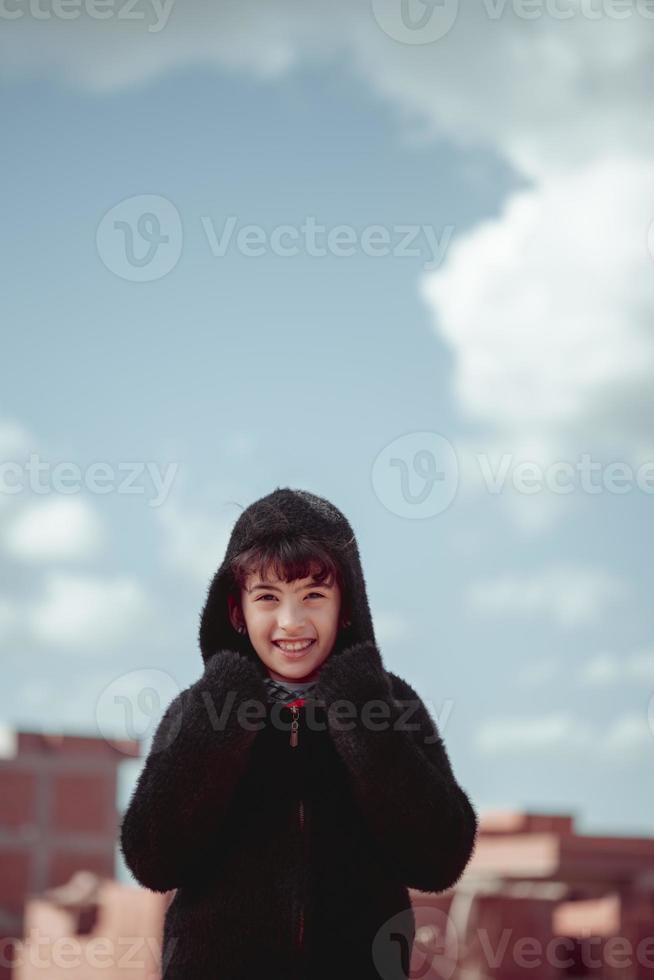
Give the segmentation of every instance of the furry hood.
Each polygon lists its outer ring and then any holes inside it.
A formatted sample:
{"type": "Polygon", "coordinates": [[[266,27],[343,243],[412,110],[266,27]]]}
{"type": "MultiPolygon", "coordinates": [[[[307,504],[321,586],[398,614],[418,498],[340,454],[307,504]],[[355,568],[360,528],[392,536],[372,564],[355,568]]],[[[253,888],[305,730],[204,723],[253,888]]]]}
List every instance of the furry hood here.
{"type": "Polygon", "coordinates": [[[346,517],[328,500],[307,491],[288,488],[279,488],[248,506],[238,518],[232,530],[225,555],[210,584],[201,617],[199,633],[199,644],[204,664],[217,652],[224,649],[234,650],[252,660],[263,678],[268,676],[265,666],[257,655],[247,635],[239,634],[233,627],[229,618],[227,597],[230,585],[229,564],[237,554],[261,542],[288,533],[301,533],[328,547],[338,554],[343,571],[345,588],[350,596],[351,626],[340,629],[330,657],[355,644],[367,641],[375,643],[374,629],[370,612],[364,576],[355,535],[346,517]]]}

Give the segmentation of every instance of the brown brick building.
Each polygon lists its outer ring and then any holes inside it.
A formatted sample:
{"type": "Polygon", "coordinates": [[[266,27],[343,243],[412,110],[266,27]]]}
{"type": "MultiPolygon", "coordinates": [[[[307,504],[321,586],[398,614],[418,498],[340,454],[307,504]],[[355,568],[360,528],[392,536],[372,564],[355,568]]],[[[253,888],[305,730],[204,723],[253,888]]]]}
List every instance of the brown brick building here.
{"type": "Polygon", "coordinates": [[[437,897],[414,892],[414,907],[419,925],[412,963],[413,977],[431,980],[442,977],[508,980],[553,980],[591,977],[606,980],[651,980],[654,976],[654,838],[630,838],[576,834],[572,816],[529,813],[515,810],[482,814],[481,831],[475,853],[458,887],[437,897]]]}
{"type": "MultiPolygon", "coordinates": [[[[476,851],[458,886],[440,895],[411,892],[417,925],[411,980],[575,980],[588,977],[606,980],[654,980],[654,838],[577,834],[572,816],[515,811],[483,812],[476,851]]],[[[153,980],[160,974],[162,918],[173,893],[161,895],[113,881],[118,818],[115,805],[117,768],[122,760],[139,757],[138,742],[17,732],[13,749],[0,756],[0,936],[21,942],[12,980],[115,980],[128,974],[134,980],[153,980]]],[[[9,947],[5,942],[0,959],[0,980],[10,977],[9,947]]],[[[385,941],[401,943],[403,922],[392,922],[385,941]]]]}
{"type": "Polygon", "coordinates": [[[139,742],[128,740],[110,742],[99,738],[4,730],[0,756],[0,941],[2,945],[0,960],[0,980],[10,977],[11,939],[23,936],[23,911],[26,898],[67,882],[76,871],[83,869],[113,879],[118,815],[115,807],[118,765],[125,759],[139,757],[139,742]]]}

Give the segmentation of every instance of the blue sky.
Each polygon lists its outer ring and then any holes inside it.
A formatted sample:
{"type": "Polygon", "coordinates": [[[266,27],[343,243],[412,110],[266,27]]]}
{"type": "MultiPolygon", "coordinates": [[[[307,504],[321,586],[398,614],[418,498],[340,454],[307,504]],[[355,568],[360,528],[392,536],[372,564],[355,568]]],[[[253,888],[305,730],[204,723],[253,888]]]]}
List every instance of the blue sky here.
{"type": "MultiPolygon", "coordinates": [[[[387,35],[367,4],[302,12],[283,3],[274,22],[254,3],[212,14],[179,4],[159,34],[111,21],[35,22],[28,14],[6,25],[12,48],[2,73],[4,337],[0,439],[5,480],[0,498],[0,640],[5,671],[0,713],[5,726],[122,735],[125,727],[113,697],[132,698],[135,729],[147,742],[158,711],[202,670],[196,632],[206,589],[240,508],[278,486],[304,487],[332,499],[349,516],[357,534],[385,664],[416,686],[439,721],[457,775],[477,805],[573,811],[583,832],[651,832],[654,646],[649,598],[652,494],[653,260],[647,237],[654,210],[645,44],[637,21],[492,20],[463,6],[450,33],[430,43],[408,44],[387,35]],[[158,217],[172,260],[171,270],[141,282],[113,220],[127,221],[143,257],[148,242],[137,237],[137,217],[147,211],[158,217]],[[526,492],[516,468],[528,461],[544,473],[590,456],[599,492],[586,491],[576,469],[570,493],[526,492]],[[95,463],[135,477],[130,492],[115,478],[107,492],[63,492],[52,473],[56,462],[69,462],[84,476],[95,463]],[[308,222],[345,227],[352,254],[311,255],[301,228],[308,222]],[[231,215],[236,231],[250,224],[266,244],[257,257],[232,241],[223,256],[212,254],[207,227],[219,234],[231,215]],[[43,491],[6,489],[33,453],[48,467],[43,491]],[[613,100],[606,100],[594,66],[606,56],[607,28],[614,33],[613,100]],[[285,225],[299,244],[295,255],[276,254],[269,237],[285,225]],[[363,242],[375,225],[388,242],[387,254],[367,254],[363,242]],[[508,481],[495,493],[483,477],[505,457],[508,481]],[[444,465],[445,483],[425,484],[423,461],[444,465]],[[397,242],[408,227],[419,254],[402,255],[397,242]],[[615,491],[615,463],[629,467],[626,492],[615,491]],[[478,52],[480,75],[472,80],[464,56],[478,52]],[[172,481],[157,498],[154,469],[172,481]],[[444,246],[430,268],[430,240],[444,246]]],[[[119,803],[123,806],[140,763],[124,763],[119,803]]]]}

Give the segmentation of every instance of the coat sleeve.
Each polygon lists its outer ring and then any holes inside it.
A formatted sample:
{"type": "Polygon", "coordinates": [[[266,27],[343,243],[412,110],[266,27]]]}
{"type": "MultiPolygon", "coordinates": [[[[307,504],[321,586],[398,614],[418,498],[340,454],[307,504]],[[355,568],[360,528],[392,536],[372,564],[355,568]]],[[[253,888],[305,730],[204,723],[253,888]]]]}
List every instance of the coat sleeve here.
{"type": "Polygon", "coordinates": [[[383,854],[406,886],[429,892],[441,892],[453,886],[461,877],[473,852],[477,838],[478,818],[467,796],[454,777],[445,746],[436,725],[420,698],[408,683],[384,670],[379,653],[373,642],[360,643],[325,662],[319,676],[316,693],[325,703],[329,733],[348,771],[353,794],[383,854]],[[337,709],[332,706],[338,699],[348,706],[337,709]]]}
{"type": "Polygon", "coordinates": [[[138,882],[153,891],[164,892],[194,880],[219,846],[222,827],[236,788],[247,767],[252,744],[262,723],[262,714],[244,705],[248,699],[265,704],[265,687],[254,666],[238,653],[223,649],[208,660],[202,677],[173,700],[161,720],[120,826],[120,847],[128,867],[138,882]]]}

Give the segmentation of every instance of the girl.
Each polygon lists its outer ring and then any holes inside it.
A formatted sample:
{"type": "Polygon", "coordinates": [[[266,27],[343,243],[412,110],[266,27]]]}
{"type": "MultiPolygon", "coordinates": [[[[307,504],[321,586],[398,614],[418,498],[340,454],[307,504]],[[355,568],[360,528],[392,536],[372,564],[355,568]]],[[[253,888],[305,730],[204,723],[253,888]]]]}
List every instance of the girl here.
{"type": "Polygon", "coordinates": [[[201,617],[199,643],[204,665],[202,677],[173,700],[162,718],[123,820],[120,841],[126,863],[142,886],[157,891],[177,890],[165,917],[162,958],[164,980],[393,980],[407,977],[415,927],[408,887],[439,893],[457,883],[473,853],[477,832],[477,813],[454,777],[442,738],[422,701],[406,681],[384,668],[375,638],[357,544],[347,518],[327,500],[305,491],[278,488],[242,512],[233,529],[224,559],[211,583],[201,617]]]}

